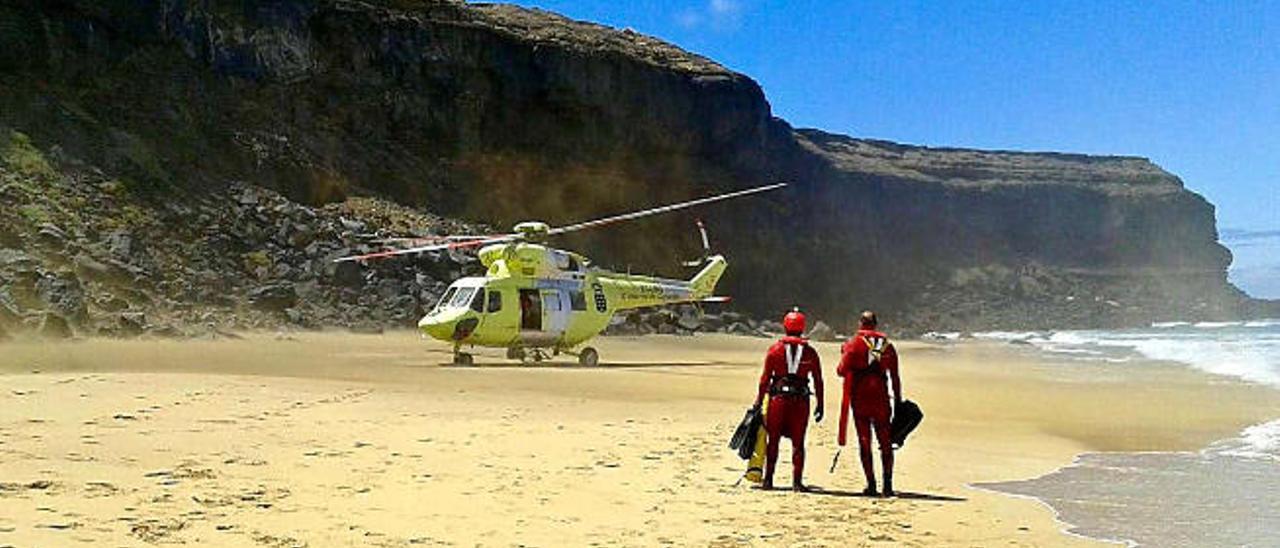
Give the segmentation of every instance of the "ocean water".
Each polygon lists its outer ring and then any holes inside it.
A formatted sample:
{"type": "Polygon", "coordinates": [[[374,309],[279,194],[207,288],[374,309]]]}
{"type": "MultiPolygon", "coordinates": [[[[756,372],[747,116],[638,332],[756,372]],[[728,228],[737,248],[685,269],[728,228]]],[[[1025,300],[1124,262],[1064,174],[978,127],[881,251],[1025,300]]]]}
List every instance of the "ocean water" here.
{"type": "MultiPolygon", "coordinates": [[[[1053,508],[1074,533],[1141,546],[1280,546],[1280,416],[1193,452],[1101,453],[1082,455],[1070,466],[1032,480],[984,484],[979,487],[1041,500],[1053,508]]],[[[978,338],[1023,344],[1068,360],[1098,360],[1118,364],[1150,360],[1173,361],[1212,373],[1280,389],[1280,319],[1243,322],[1168,322],[1141,329],[1107,331],[995,332],[976,334],[978,338]]]]}

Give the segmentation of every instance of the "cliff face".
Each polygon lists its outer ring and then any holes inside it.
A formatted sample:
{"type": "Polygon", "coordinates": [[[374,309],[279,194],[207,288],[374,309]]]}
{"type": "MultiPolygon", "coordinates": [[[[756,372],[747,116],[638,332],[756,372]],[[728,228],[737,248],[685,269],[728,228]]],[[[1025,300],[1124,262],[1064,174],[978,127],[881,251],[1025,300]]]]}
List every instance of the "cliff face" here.
{"type": "MultiPolygon", "coordinates": [[[[272,188],[299,202],[316,205],[372,194],[453,217],[504,225],[530,217],[560,223],[782,179],[795,183],[786,193],[715,206],[701,213],[733,264],[724,287],[748,312],[769,314],[798,303],[839,322],[864,306],[878,306],[899,323],[936,327],[1124,323],[1200,311],[1214,315],[1235,314],[1243,299],[1224,281],[1229,255],[1216,242],[1212,206],[1161,169],[1142,159],[921,148],[800,130],[774,118],[760,88],[749,78],[649,37],[513,7],[404,0],[48,1],[5,0],[0,5],[0,122],[79,166],[118,179],[135,191],[186,196],[223,189],[233,180],[272,188]]],[[[690,215],[675,215],[567,240],[602,263],[680,274],[669,266],[697,252],[690,215]]]]}

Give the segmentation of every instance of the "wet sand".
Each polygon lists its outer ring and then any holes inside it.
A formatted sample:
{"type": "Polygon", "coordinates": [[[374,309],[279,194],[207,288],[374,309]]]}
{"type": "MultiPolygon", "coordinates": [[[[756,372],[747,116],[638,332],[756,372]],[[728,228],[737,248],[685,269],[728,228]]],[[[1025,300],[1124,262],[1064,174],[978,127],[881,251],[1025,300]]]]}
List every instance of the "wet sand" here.
{"type": "MultiPolygon", "coordinates": [[[[968,487],[971,483],[1032,478],[1065,465],[1087,451],[1196,449],[1280,412],[1280,399],[1273,391],[1209,377],[1180,367],[1151,364],[1122,368],[1082,363],[1053,363],[1009,347],[978,343],[943,346],[901,343],[906,394],[923,405],[927,419],[899,456],[897,486],[904,497],[886,500],[854,496],[863,487],[854,447],[845,448],[836,474],[830,474],[837,415],[836,345],[820,345],[828,380],[828,420],[811,428],[807,481],[825,493],[762,492],[735,484],[744,465],[724,446],[750,400],[766,340],[723,336],[598,338],[603,366],[589,370],[571,364],[523,367],[504,361],[499,351],[480,351],[474,368],[449,367],[446,348],[406,332],[375,335],[308,333],[281,340],[266,334],[228,341],[88,341],[55,344],[8,343],[0,351],[0,546],[134,545],[177,543],[242,546],[589,545],[897,545],[1028,546],[1094,544],[1062,533],[1050,510],[1037,502],[968,487]]],[[[789,485],[789,466],[783,465],[777,482],[789,485]]]]}

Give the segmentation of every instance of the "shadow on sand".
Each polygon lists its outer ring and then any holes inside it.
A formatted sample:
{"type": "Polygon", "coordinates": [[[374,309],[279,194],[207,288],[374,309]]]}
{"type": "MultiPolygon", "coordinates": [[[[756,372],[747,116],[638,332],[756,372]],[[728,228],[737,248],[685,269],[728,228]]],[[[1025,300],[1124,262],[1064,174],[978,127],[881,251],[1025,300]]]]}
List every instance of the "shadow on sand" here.
{"type": "Polygon", "coordinates": [[[656,367],[687,367],[733,365],[731,362],[715,361],[680,361],[650,362],[639,363],[635,362],[602,362],[595,366],[584,366],[576,363],[548,361],[523,364],[515,361],[507,363],[497,362],[479,362],[472,365],[457,365],[450,362],[443,362],[436,364],[442,367],[458,368],[493,369],[580,369],[587,370],[610,369],[649,368],[656,367]]]}
{"type": "MultiPolygon", "coordinates": [[[[806,494],[810,495],[855,498],[881,499],[885,497],[877,495],[866,495],[859,491],[853,491],[834,489],[827,489],[814,485],[809,485],[806,494]]],[[[893,498],[911,500],[918,500],[934,502],[966,502],[967,498],[906,491],[897,491],[893,498]]],[[[779,491],[791,491],[791,487],[774,487],[779,491]]]]}

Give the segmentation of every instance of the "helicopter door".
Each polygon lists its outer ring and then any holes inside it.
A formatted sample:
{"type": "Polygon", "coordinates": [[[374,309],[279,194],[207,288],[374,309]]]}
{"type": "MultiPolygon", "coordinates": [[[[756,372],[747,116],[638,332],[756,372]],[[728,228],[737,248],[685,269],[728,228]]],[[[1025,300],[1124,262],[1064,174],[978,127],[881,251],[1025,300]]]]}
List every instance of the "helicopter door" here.
{"type": "Polygon", "coordinates": [[[521,330],[525,330],[538,331],[542,330],[542,302],[538,290],[534,289],[521,289],[519,292],[519,298],[521,314],[521,330]]]}
{"type": "Polygon", "coordinates": [[[558,290],[544,290],[542,294],[543,300],[543,311],[544,315],[543,324],[544,330],[555,334],[563,333],[567,328],[570,304],[568,299],[558,290]]]}

